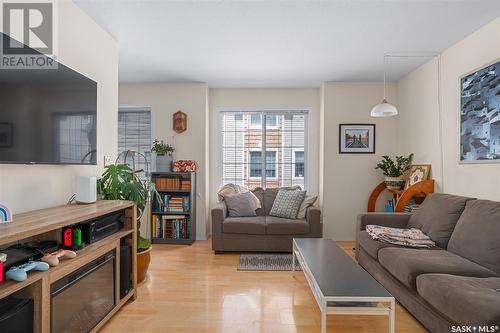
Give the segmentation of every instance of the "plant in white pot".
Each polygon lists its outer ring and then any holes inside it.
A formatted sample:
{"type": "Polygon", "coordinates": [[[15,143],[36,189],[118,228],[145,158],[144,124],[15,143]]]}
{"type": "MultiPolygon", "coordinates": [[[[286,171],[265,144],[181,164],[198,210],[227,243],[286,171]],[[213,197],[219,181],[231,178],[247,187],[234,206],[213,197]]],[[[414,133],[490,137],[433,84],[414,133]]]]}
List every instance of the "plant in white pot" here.
{"type": "Polygon", "coordinates": [[[175,149],[172,145],[164,143],[164,141],[162,140],[155,139],[151,150],[156,156],[156,172],[171,172],[172,170],[173,153],[175,149]]]}
{"type": "Polygon", "coordinates": [[[414,154],[412,152],[408,157],[400,156],[395,156],[395,161],[386,155],[382,156],[382,160],[377,165],[375,169],[381,169],[385,178],[385,183],[386,187],[390,190],[397,190],[401,189],[404,185],[404,180],[403,176],[409,169],[413,159],[414,154]]]}

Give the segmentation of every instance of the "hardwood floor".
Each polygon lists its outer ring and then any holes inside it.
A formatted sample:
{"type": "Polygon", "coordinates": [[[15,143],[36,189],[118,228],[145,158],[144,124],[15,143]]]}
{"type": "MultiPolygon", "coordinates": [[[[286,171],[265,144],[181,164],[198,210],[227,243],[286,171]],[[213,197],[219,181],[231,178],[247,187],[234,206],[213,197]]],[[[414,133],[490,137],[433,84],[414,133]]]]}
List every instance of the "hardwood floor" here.
{"type": "MultiPolygon", "coordinates": [[[[126,305],[101,331],[110,333],[139,332],[224,332],[232,333],[245,332],[293,333],[320,332],[320,313],[303,274],[297,271],[294,277],[291,272],[237,272],[238,254],[213,255],[210,241],[197,241],[191,246],[163,245],[154,245],[151,264],[147,279],[139,288],[137,300],[126,305]]],[[[374,316],[328,316],[328,332],[342,333],[347,332],[388,332],[388,321],[386,317],[374,316]]],[[[396,315],[396,332],[403,333],[427,332],[414,318],[398,305],[396,315]]],[[[353,242],[339,243],[352,256],[353,242]]]]}

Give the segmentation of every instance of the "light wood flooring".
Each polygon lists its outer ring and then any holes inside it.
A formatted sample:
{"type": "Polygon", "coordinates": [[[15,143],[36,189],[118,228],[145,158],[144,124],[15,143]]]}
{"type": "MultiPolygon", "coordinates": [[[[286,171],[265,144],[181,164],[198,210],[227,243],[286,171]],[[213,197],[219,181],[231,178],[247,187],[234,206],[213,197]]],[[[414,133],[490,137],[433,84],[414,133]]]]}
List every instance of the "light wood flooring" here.
{"type": "MultiPolygon", "coordinates": [[[[296,272],[294,277],[291,272],[237,272],[238,254],[227,253],[222,255],[213,255],[210,241],[197,241],[191,246],[163,245],[154,245],[152,252],[152,260],[147,279],[138,289],[138,299],[122,308],[101,331],[110,333],[141,332],[226,332],[285,333],[320,332],[320,313],[302,272],[296,272]]],[[[343,333],[388,332],[388,317],[374,316],[328,316],[328,332],[343,333]]],[[[398,304],[396,315],[396,333],[418,333],[427,331],[398,304]]],[[[353,257],[352,242],[338,243],[353,257]]]]}

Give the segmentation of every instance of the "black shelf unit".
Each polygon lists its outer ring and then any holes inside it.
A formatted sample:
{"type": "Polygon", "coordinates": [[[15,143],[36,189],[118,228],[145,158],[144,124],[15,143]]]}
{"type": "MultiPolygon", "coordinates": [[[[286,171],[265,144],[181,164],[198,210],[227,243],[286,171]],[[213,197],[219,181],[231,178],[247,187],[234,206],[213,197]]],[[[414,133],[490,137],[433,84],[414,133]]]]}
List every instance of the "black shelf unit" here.
{"type": "Polygon", "coordinates": [[[169,211],[159,211],[156,205],[156,200],[151,200],[151,218],[150,222],[151,230],[151,240],[153,244],[169,244],[190,245],[195,241],[196,235],[196,173],[192,172],[153,172],[151,175],[151,181],[156,184],[157,190],[164,201],[166,195],[170,195],[178,197],[189,198],[189,210],[183,212],[169,211]],[[156,225],[155,221],[160,217],[170,215],[184,215],[186,218],[186,229],[188,234],[188,238],[170,238],[154,237],[154,229],[156,225]],[[181,189],[181,182],[190,182],[190,189],[181,189]],[[165,188],[165,184],[161,184],[168,179],[173,180],[174,181],[169,181],[168,188],[165,188]],[[175,188],[175,181],[179,182],[179,188],[175,188]]]}

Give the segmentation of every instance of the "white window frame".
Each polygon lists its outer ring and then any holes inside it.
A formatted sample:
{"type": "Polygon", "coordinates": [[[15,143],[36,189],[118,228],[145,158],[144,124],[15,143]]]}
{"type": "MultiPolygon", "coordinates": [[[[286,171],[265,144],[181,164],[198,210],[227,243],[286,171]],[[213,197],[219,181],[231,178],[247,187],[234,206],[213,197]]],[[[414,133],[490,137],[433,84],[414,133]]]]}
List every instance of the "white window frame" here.
{"type": "Polygon", "coordinates": [[[293,148],[292,151],[292,179],[296,180],[300,180],[305,179],[305,174],[307,171],[306,163],[307,163],[305,152],[305,150],[300,148],[293,148]],[[297,177],[295,176],[296,162],[296,152],[303,152],[304,154],[304,176],[302,177],[297,177]]]}
{"type": "MultiPolygon", "coordinates": [[[[264,163],[262,163],[262,149],[260,148],[250,148],[249,147],[247,156],[248,166],[248,179],[251,180],[260,180],[263,178],[262,176],[267,170],[264,169],[264,163]],[[250,174],[250,153],[253,152],[260,152],[261,154],[261,162],[262,168],[261,166],[262,173],[260,177],[251,177],[250,174]]],[[[268,177],[266,173],[266,180],[278,180],[279,166],[277,160],[278,162],[278,149],[276,148],[268,148],[265,153],[270,152],[274,152],[275,158],[275,162],[276,166],[275,171],[275,177],[268,177]]],[[[268,156],[264,156],[265,159],[268,156]]]]}

